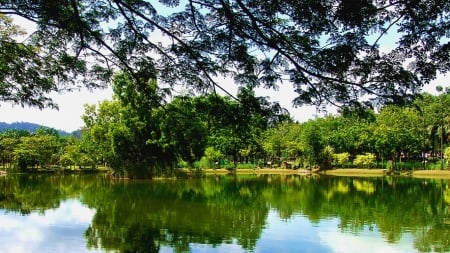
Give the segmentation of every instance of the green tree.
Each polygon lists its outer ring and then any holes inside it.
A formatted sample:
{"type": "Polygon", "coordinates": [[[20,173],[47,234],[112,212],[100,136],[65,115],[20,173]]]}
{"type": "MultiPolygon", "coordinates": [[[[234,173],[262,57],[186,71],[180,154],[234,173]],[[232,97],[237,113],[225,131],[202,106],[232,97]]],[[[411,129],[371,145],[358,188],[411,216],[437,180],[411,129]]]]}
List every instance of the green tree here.
{"type": "Polygon", "coordinates": [[[163,105],[161,90],[157,88],[156,80],[142,78],[137,82],[133,81],[125,72],[115,76],[113,88],[115,100],[102,102],[97,109],[95,106],[86,106],[84,118],[88,138],[84,148],[89,153],[99,147],[98,157],[84,157],[90,160],[94,159],[94,163],[98,161],[104,161],[116,172],[120,174],[126,173],[130,178],[151,178],[157,171],[172,168],[176,161],[176,155],[172,146],[162,142],[162,135],[158,111],[163,105]]]}
{"type": "Polygon", "coordinates": [[[269,160],[278,159],[284,160],[290,158],[294,158],[299,159],[303,151],[303,147],[300,138],[301,137],[302,125],[298,123],[290,122],[283,122],[266,130],[263,134],[262,145],[267,155],[269,160]]]}
{"type": "MultiPolygon", "coordinates": [[[[10,102],[16,104],[34,106],[41,108],[47,107],[58,108],[49,95],[51,92],[67,90],[77,88],[73,84],[75,79],[76,80],[89,72],[84,62],[76,56],[65,53],[62,48],[55,45],[46,44],[34,39],[26,40],[20,37],[26,35],[25,30],[14,24],[13,19],[7,14],[18,14],[8,7],[8,3],[2,1],[0,10],[0,101],[10,102]]],[[[32,19],[31,16],[25,15],[23,16],[32,19]]]]}
{"type": "Polygon", "coordinates": [[[444,152],[443,157],[446,161],[447,163],[447,168],[449,168],[450,166],[450,147],[446,147],[448,148],[445,148],[444,152]]]}
{"type": "Polygon", "coordinates": [[[304,148],[303,156],[309,167],[319,166],[321,162],[321,155],[322,151],[325,146],[324,142],[322,138],[323,136],[317,120],[309,120],[308,122],[304,123],[301,134],[301,142],[304,148]]]}
{"type": "Polygon", "coordinates": [[[71,136],[73,137],[68,138],[63,148],[62,153],[59,159],[59,165],[63,167],[64,168],[73,166],[78,164],[79,158],[79,154],[78,149],[79,145],[78,141],[75,137],[71,136]]]}
{"type": "Polygon", "coordinates": [[[175,97],[170,103],[163,107],[159,108],[155,114],[155,118],[159,123],[158,127],[161,129],[161,137],[158,142],[167,150],[172,150],[177,160],[181,160],[185,161],[191,166],[194,161],[200,160],[204,152],[207,140],[208,134],[207,122],[204,120],[206,112],[199,110],[201,107],[197,106],[199,98],[183,97],[175,97]]]}
{"type": "Polygon", "coordinates": [[[271,103],[264,97],[256,97],[253,90],[245,88],[241,88],[238,93],[238,101],[234,100],[229,96],[222,97],[215,94],[206,96],[198,106],[205,108],[206,116],[206,120],[209,132],[207,145],[223,153],[227,158],[233,162],[245,162],[249,160],[256,160],[253,158],[262,156],[263,149],[259,140],[264,132],[269,126],[273,126],[285,121],[290,121],[289,114],[276,103],[271,103]],[[248,155],[242,156],[242,150],[247,150],[248,155]]]}
{"type": "Polygon", "coordinates": [[[443,164],[442,157],[445,146],[448,142],[450,113],[447,111],[450,106],[450,94],[442,93],[437,96],[433,96],[429,94],[425,94],[419,99],[418,99],[417,103],[422,113],[424,118],[423,123],[427,129],[428,142],[430,143],[434,154],[439,153],[438,157],[441,161],[441,169],[443,168],[443,164]]]}
{"type": "Polygon", "coordinates": [[[1,138],[0,139],[0,155],[2,163],[3,168],[4,170],[7,164],[9,168],[13,161],[14,157],[14,150],[17,145],[18,145],[20,139],[8,137],[3,137],[1,138]]]}
{"type": "Polygon", "coordinates": [[[49,135],[42,135],[38,136],[21,137],[20,142],[16,147],[14,151],[14,156],[18,166],[20,170],[25,170],[31,168],[41,167],[41,168],[56,164],[59,159],[56,155],[58,153],[58,149],[59,145],[55,136],[49,135]]]}
{"type": "Polygon", "coordinates": [[[330,125],[333,127],[329,130],[328,145],[333,146],[337,153],[345,152],[349,152],[350,156],[354,157],[358,154],[366,152],[375,152],[375,142],[373,135],[376,115],[373,109],[363,108],[343,108],[340,112],[340,116],[329,118],[333,121],[330,125]]]}
{"type": "Polygon", "coordinates": [[[372,167],[375,163],[376,159],[376,157],[374,154],[370,153],[364,153],[366,154],[361,154],[356,156],[353,162],[354,164],[355,165],[359,167],[368,168],[372,167]]]}
{"type": "MultiPolygon", "coordinates": [[[[211,1],[161,1],[157,3],[141,0],[132,1],[118,0],[99,1],[89,0],[66,1],[60,0],[48,2],[25,0],[7,0],[1,2],[0,14],[17,16],[38,24],[30,40],[20,44],[12,44],[14,48],[23,47],[40,48],[38,55],[35,50],[26,50],[26,54],[13,58],[24,71],[27,76],[44,82],[33,82],[37,87],[28,86],[41,98],[50,91],[74,87],[70,82],[84,78],[88,87],[100,83],[95,80],[108,80],[112,75],[112,69],[117,67],[126,72],[136,81],[143,76],[153,74],[153,70],[142,66],[153,66],[158,69],[157,78],[162,82],[170,84],[182,83],[198,90],[222,87],[214,81],[214,75],[231,75],[237,82],[250,86],[277,87],[282,80],[289,79],[298,95],[294,101],[295,105],[332,103],[348,105],[372,98],[374,94],[379,101],[399,103],[409,99],[440,72],[445,74],[449,69],[449,45],[446,39],[447,34],[449,2],[445,0],[428,1],[424,0],[410,1],[330,1],[322,2],[314,0],[268,2],[264,3],[256,0],[211,1]],[[161,43],[153,32],[166,36],[172,43],[161,43]],[[54,86],[55,80],[63,80],[70,85],[54,86]],[[155,60],[149,58],[150,53],[155,54],[155,60]],[[386,38],[394,32],[398,36],[386,38]]],[[[19,78],[2,80],[10,87],[17,83],[27,83],[19,78]]],[[[6,76],[16,72],[6,68],[1,73],[6,76]]],[[[1,48],[11,41],[7,33],[1,48]]],[[[33,100],[19,94],[24,102],[33,100]]],[[[5,50],[4,57],[14,50],[5,50]]]]}
{"type": "Polygon", "coordinates": [[[120,110],[121,106],[118,101],[114,100],[115,101],[103,101],[98,104],[98,106],[94,105],[85,105],[85,112],[82,117],[85,124],[85,128],[82,131],[83,142],[84,141],[86,145],[91,145],[95,150],[95,154],[100,155],[95,160],[100,161],[107,166],[114,167],[117,161],[117,157],[114,150],[112,140],[113,129],[120,124],[120,110]]]}
{"type": "Polygon", "coordinates": [[[421,118],[417,111],[409,107],[403,108],[391,105],[383,108],[377,117],[376,128],[374,132],[376,143],[375,143],[377,152],[383,158],[390,158],[395,163],[403,158],[414,157],[419,157],[420,155],[422,143],[422,136],[423,130],[420,123],[422,119],[421,118]]]}
{"type": "Polygon", "coordinates": [[[15,158],[14,153],[14,151],[19,143],[20,143],[20,139],[21,137],[30,136],[31,134],[30,132],[22,130],[12,129],[14,130],[7,130],[0,133],[0,155],[2,162],[3,167],[4,169],[6,164],[10,168],[13,163],[15,158]]]}

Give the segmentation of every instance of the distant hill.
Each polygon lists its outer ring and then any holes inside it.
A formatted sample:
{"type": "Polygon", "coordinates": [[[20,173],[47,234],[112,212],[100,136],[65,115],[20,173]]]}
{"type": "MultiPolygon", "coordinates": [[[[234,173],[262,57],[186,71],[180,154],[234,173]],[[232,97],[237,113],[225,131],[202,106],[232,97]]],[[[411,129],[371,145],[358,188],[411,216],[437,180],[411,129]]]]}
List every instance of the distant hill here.
{"type": "MultiPolygon", "coordinates": [[[[10,123],[0,122],[0,132],[7,130],[15,129],[19,130],[23,130],[31,132],[37,131],[35,130],[39,128],[42,127],[51,128],[49,127],[38,124],[27,122],[16,122],[10,123]]],[[[59,133],[62,136],[69,135],[73,134],[62,130],[60,130],[56,129],[59,133]]]]}

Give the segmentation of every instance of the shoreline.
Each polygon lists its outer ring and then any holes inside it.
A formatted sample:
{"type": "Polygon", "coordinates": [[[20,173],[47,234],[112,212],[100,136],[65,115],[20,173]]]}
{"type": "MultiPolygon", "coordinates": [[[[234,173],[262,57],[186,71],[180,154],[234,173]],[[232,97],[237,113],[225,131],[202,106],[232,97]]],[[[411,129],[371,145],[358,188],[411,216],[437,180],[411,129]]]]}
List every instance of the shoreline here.
{"type": "Polygon", "coordinates": [[[206,170],[206,174],[267,174],[295,175],[322,175],[341,176],[364,177],[372,177],[395,176],[429,179],[450,179],[450,170],[424,170],[402,171],[395,171],[393,175],[387,174],[388,170],[384,169],[340,169],[342,168],[321,171],[315,170],[307,170],[303,169],[297,170],[288,169],[266,168],[260,169],[239,169],[230,171],[225,169],[210,169],[206,170]]]}
{"type": "MultiPolygon", "coordinates": [[[[305,176],[316,175],[351,177],[382,177],[389,176],[406,177],[424,179],[439,179],[450,180],[450,169],[440,170],[416,170],[394,171],[391,172],[386,169],[360,169],[348,168],[350,169],[340,168],[320,171],[316,169],[311,170],[305,169],[296,169],[298,170],[279,168],[261,168],[259,169],[236,169],[232,170],[222,169],[208,169],[201,171],[207,175],[225,175],[229,174],[244,175],[261,175],[265,174],[276,175],[301,175],[305,176]]],[[[72,173],[76,174],[85,173],[100,173],[105,172],[105,170],[89,171],[84,171],[80,170],[78,171],[63,171],[63,173],[72,173]]],[[[181,169],[180,172],[188,174],[194,173],[194,170],[186,169],[181,169]]],[[[33,174],[46,173],[56,173],[56,171],[34,171],[33,174]]],[[[5,171],[0,170],[0,176],[4,176],[12,174],[5,171]]]]}

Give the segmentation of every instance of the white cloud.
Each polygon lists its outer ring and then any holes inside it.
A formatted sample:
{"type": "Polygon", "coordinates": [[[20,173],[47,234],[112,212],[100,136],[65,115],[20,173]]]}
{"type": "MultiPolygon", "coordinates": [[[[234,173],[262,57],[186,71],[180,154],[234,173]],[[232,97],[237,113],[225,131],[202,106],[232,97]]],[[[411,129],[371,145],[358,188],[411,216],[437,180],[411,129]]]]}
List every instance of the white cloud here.
{"type": "Polygon", "coordinates": [[[403,236],[400,241],[394,244],[386,242],[379,231],[362,231],[357,235],[347,232],[342,232],[336,227],[331,227],[327,230],[322,230],[318,232],[318,236],[320,239],[320,243],[330,248],[333,253],[350,253],[354,252],[375,253],[394,253],[415,252],[416,250],[412,247],[414,244],[410,235],[406,233],[403,236]]]}
{"type": "Polygon", "coordinates": [[[90,223],[96,211],[83,206],[79,201],[73,200],[68,200],[61,203],[59,208],[45,211],[45,215],[37,213],[32,213],[26,216],[12,213],[0,213],[0,245],[2,245],[2,252],[8,253],[27,252],[63,252],[67,253],[74,252],[87,252],[86,245],[83,235],[90,223]]]}

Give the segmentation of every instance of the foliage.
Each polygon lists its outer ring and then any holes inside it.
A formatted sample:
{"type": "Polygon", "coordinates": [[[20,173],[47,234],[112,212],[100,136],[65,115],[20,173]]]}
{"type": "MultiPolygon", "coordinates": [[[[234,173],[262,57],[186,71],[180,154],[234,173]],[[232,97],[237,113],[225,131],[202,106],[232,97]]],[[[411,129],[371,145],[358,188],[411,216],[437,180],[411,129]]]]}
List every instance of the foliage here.
{"type": "Polygon", "coordinates": [[[335,155],[333,147],[332,147],[328,145],[326,146],[325,146],[321,153],[321,157],[320,158],[321,164],[320,168],[323,169],[331,169],[332,163],[334,159],[334,155],[335,155]]]}
{"type": "Polygon", "coordinates": [[[316,121],[310,120],[304,124],[301,134],[300,138],[302,143],[304,143],[304,154],[305,160],[308,164],[308,167],[319,165],[321,161],[320,158],[322,152],[324,148],[324,143],[322,139],[326,137],[322,134],[319,124],[322,123],[318,120],[316,121]]]}
{"type": "Polygon", "coordinates": [[[45,167],[56,162],[51,160],[54,158],[54,154],[57,154],[57,150],[58,146],[56,137],[49,135],[45,135],[41,136],[37,136],[21,137],[20,142],[14,150],[14,156],[19,169],[24,170],[30,167],[45,167]]]}
{"type": "Polygon", "coordinates": [[[450,147],[446,147],[448,148],[445,148],[443,156],[444,158],[447,162],[447,165],[449,168],[450,164],[450,147]]]}
{"type": "Polygon", "coordinates": [[[373,153],[379,161],[392,160],[394,165],[402,160],[427,162],[441,156],[448,142],[450,96],[441,87],[439,96],[421,94],[415,99],[423,85],[450,69],[448,33],[450,3],[446,1],[359,1],[354,4],[350,1],[282,1],[269,4],[254,0],[219,1],[212,4],[208,1],[101,1],[88,0],[51,2],[6,0],[0,3],[0,100],[42,108],[55,106],[48,93],[75,89],[82,85],[92,88],[113,84],[114,98],[94,106],[86,106],[84,135],[80,140],[65,143],[56,136],[56,144],[50,144],[54,157],[49,157],[30,147],[29,143],[45,143],[44,138],[1,139],[0,148],[3,165],[15,160],[21,167],[44,166],[59,161],[65,166],[95,167],[99,164],[106,164],[120,174],[126,173],[131,177],[149,177],[173,167],[181,160],[191,164],[203,159],[207,148],[220,151],[231,167],[241,162],[271,161],[302,160],[309,167],[329,168],[331,163],[331,148],[338,153],[348,152],[351,160],[361,154],[373,153]],[[263,97],[255,97],[256,87],[275,88],[284,83],[291,83],[297,96],[292,103],[297,106],[308,104],[322,106],[328,103],[342,107],[339,115],[319,118],[302,123],[294,123],[285,109],[263,97]],[[216,80],[231,76],[240,87],[236,96],[227,92],[216,80]],[[24,30],[16,25],[12,17],[38,24],[26,39],[24,30]],[[172,90],[185,87],[185,95],[173,96],[172,90]],[[394,41],[389,37],[390,48],[386,47],[386,35],[396,33],[394,41]],[[225,91],[226,96],[218,96],[217,90],[225,91]],[[161,35],[171,42],[160,41],[161,35]],[[377,104],[378,113],[371,109],[377,104]]]}
{"type": "Polygon", "coordinates": [[[353,162],[355,166],[366,168],[372,168],[375,163],[376,157],[374,154],[370,153],[365,153],[367,154],[361,154],[356,156],[353,162]]]}
{"type": "Polygon", "coordinates": [[[203,159],[204,158],[207,162],[208,160],[208,164],[209,168],[215,168],[219,166],[220,165],[220,161],[224,159],[224,154],[218,150],[216,150],[212,147],[207,147],[205,150],[203,159]]]}
{"type": "Polygon", "coordinates": [[[19,130],[4,131],[0,135],[0,157],[4,168],[9,169],[14,165],[26,168],[62,167],[68,169],[94,169],[100,166],[106,166],[113,169],[117,175],[133,177],[149,177],[166,174],[170,175],[177,164],[184,163],[183,167],[236,169],[240,164],[254,164],[259,167],[289,164],[293,167],[321,168],[367,166],[380,166],[392,169],[443,169],[440,150],[448,147],[450,141],[447,137],[448,119],[450,115],[438,105],[445,102],[449,94],[434,96],[425,93],[409,107],[385,106],[378,113],[366,110],[364,114],[353,113],[349,109],[341,115],[330,115],[300,123],[288,119],[274,123],[287,115],[272,108],[277,106],[266,101],[264,107],[258,107],[264,99],[256,96],[250,91],[242,89],[246,103],[242,104],[226,96],[212,95],[191,97],[187,96],[174,96],[169,103],[161,100],[162,94],[157,95],[152,93],[161,91],[153,79],[141,88],[126,76],[117,78],[119,95],[111,101],[104,101],[96,105],[86,105],[83,119],[86,125],[80,138],[61,136],[55,129],[41,128],[32,133],[19,130]],[[362,162],[360,157],[367,153],[374,154],[370,162],[362,162]],[[446,120],[435,120],[438,116],[446,120]],[[47,147],[44,151],[36,147],[47,147]]]}
{"type": "Polygon", "coordinates": [[[303,150],[302,142],[300,141],[301,131],[301,125],[297,123],[291,122],[284,122],[282,123],[270,128],[263,132],[262,146],[267,155],[269,160],[278,159],[286,159],[292,157],[296,157],[302,154],[303,150]]]}
{"type": "Polygon", "coordinates": [[[196,165],[205,168],[213,168],[224,159],[230,159],[232,165],[241,160],[247,161],[254,158],[262,150],[258,138],[269,125],[282,119],[285,111],[276,110],[278,104],[273,104],[254,96],[254,92],[243,88],[238,95],[242,99],[239,103],[228,98],[215,95],[193,97],[183,96],[174,97],[169,104],[161,98],[168,94],[160,94],[164,89],[159,89],[154,79],[141,83],[134,82],[125,72],[116,76],[114,80],[114,87],[115,99],[111,101],[105,101],[96,106],[86,106],[83,118],[86,124],[85,134],[87,138],[87,147],[95,149],[90,153],[97,157],[97,161],[104,160],[117,174],[135,178],[152,177],[155,173],[164,174],[172,169],[180,161],[185,161],[188,165],[200,160],[196,165]]]}
{"type": "Polygon", "coordinates": [[[349,162],[350,154],[347,152],[343,152],[345,153],[337,153],[333,155],[334,161],[337,166],[342,167],[346,166],[349,162]]]}
{"type": "Polygon", "coordinates": [[[3,94],[3,100],[39,106],[50,106],[53,102],[44,95],[55,90],[73,89],[82,84],[92,87],[101,86],[110,79],[116,69],[126,72],[135,82],[151,76],[168,85],[183,84],[191,90],[224,89],[213,77],[218,76],[232,76],[237,83],[250,87],[278,87],[282,81],[289,79],[298,95],[294,101],[295,105],[312,104],[321,105],[328,102],[341,105],[368,104],[363,101],[394,103],[400,104],[411,99],[421,88],[439,73],[446,73],[449,69],[447,30],[449,23],[448,13],[450,3],[444,0],[428,1],[325,1],[306,0],[269,3],[253,0],[217,1],[212,4],[208,1],[169,1],[151,2],[142,0],[130,1],[97,1],[91,0],[42,2],[26,0],[7,0],[1,2],[2,58],[7,60],[1,67],[2,85],[10,88],[21,87],[16,94],[3,94]],[[26,40],[19,42],[12,39],[19,31],[5,15],[19,17],[36,24],[36,31],[26,40]],[[395,33],[395,37],[386,37],[395,33]]]}

